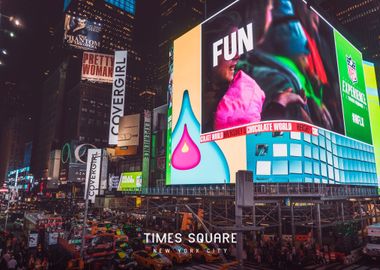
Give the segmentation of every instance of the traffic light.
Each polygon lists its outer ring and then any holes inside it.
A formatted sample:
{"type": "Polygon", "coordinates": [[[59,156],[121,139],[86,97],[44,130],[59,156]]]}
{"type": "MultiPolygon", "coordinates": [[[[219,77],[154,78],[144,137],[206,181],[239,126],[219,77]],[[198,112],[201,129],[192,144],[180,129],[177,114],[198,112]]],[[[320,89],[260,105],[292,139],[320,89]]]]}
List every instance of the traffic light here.
{"type": "Polygon", "coordinates": [[[181,227],[181,231],[191,231],[193,228],[193,218],[191,213],[183,213],[183,215],[181,227]]]}

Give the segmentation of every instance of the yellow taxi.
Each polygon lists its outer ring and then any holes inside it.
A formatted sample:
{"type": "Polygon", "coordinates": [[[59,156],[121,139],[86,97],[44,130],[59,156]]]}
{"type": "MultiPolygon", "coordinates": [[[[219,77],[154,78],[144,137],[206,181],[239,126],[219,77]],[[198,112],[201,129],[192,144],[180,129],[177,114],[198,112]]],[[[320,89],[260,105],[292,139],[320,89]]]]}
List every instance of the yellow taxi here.
{"type": "Polygon", "coordinates": [[[156,248],[157,251],[162,254],[169,258],[172,262],[174,264],[181,264],[186,263],[191,261],[192,257],[192,256],[185,247],[179,244],[159,244],[156,248]]]}
{"type": "Polygon", "coordinates": [[[183,245],[189,252],[193,257],[195,259],[204,262],[209,263],[222,260],[220,255],[214,248],[207,245],[203,243],[192,243],[187,240],[185,240],[183,245]]]}
{"type": "Polygon", "coordinates": [[[164,270],[171,269],[173,265],[172,264],[172,263],[167,257],[162,254],[158,253],[148,253],[147,251],[141,250],[132,253],[132,257],[137,263],[140,267],[148,268],[154,270],[164,270]]]}

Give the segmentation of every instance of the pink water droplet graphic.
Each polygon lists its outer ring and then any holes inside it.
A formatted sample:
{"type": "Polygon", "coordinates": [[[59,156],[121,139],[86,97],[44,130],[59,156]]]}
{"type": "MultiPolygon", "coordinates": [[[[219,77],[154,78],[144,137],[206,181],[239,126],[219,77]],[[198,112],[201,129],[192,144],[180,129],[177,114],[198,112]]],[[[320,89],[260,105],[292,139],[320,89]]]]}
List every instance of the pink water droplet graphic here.
{"type": "Polygon", "coordinates": [[[195,167],[199,164],[201,159],[201,155],[199,150],[197,146],[191,138],[188,132],[187,125],[185,123],[183,133],[181,138],[173,153],[171,163],[172,161],[172,165],[175,169],[182,170],[187,170],[191,169],[195,167]]]}

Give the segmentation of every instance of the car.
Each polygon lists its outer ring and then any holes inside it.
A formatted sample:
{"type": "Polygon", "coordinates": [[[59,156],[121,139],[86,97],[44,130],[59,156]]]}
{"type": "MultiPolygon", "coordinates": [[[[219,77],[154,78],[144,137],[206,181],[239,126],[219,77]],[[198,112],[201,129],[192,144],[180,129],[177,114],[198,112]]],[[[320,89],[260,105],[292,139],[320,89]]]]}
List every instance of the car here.
{"type": "Polygon", "coordinates": [[[156,248],[156,250],[166,256],[171,260],[173,264],[181,264],[190,262],[192,258],[192,256],[185,247],[179,244],[159,244],[156,248]]]}
{"type": "Polygon", "coordinates": [[[154,270],[162,270],[171,269],[173,265],[171,261],[165,256],[162,254],[153,252],[151,253],[146,252],[148,251],[141,250],[132,253],[132,258],[137,262],[140,267],[142,267],[154,270]]]}
{"type": "Polygon", "coordinates": [[[127,242],[119,239],[115,241],[116,254],[115,252],[114,263],[115,269],[134,269],[137,267],[137,263],[131,256],[133,250],[127,242]]]}
{"type": "Polygon", "coordinates": [[[115,253],[114,240],[114,235],[110,234],[99,234],[101,235],[90,236],[86,236],[85,239],[86,255],[89,259],[100,258],[109,257],[113,257],[115,253]]]}
{"type": "Polygon", "coordinates": [[[222,259],[219,253],[211,247],[204,243],[196,243],[198,242],[191,243],[187,238],[182,245],[187,249],[188,249],[195,259],[207,263],[219,261],[222,259]],[[191,252],[191,250],[195,250],[198,252],[191,252]]]}

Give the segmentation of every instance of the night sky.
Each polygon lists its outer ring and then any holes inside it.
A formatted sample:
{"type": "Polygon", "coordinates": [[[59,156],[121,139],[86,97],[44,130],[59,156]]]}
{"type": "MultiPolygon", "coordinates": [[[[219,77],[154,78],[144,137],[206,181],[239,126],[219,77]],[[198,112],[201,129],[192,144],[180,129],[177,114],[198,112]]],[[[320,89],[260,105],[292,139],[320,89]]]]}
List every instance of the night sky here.
{"type": "Polygon", "coordinates": [[[17,114],[27,114],[34,117],[38,111],[38,104],[40,88],[43,79],[42,75],[46,66],[50,44],[49,25],[53,25],[63,7],[63,1],[59,0],[2,0],[0,8],[0,13],[9,16],[14,16],[20,19],[23,27],[17,28],[6,18],[2,17],[1,23],[0,42],[0,47],[7,49],[8,55],[0,57],[5,64],[0,67],[0,89],[2,97],[1,100],[1,118],[17,114]],[[11,94],[3,84],[5,82],[17,83],[11,94]],[[11,38],[4,30],[15,32],[15,38],[11,38]]]}

